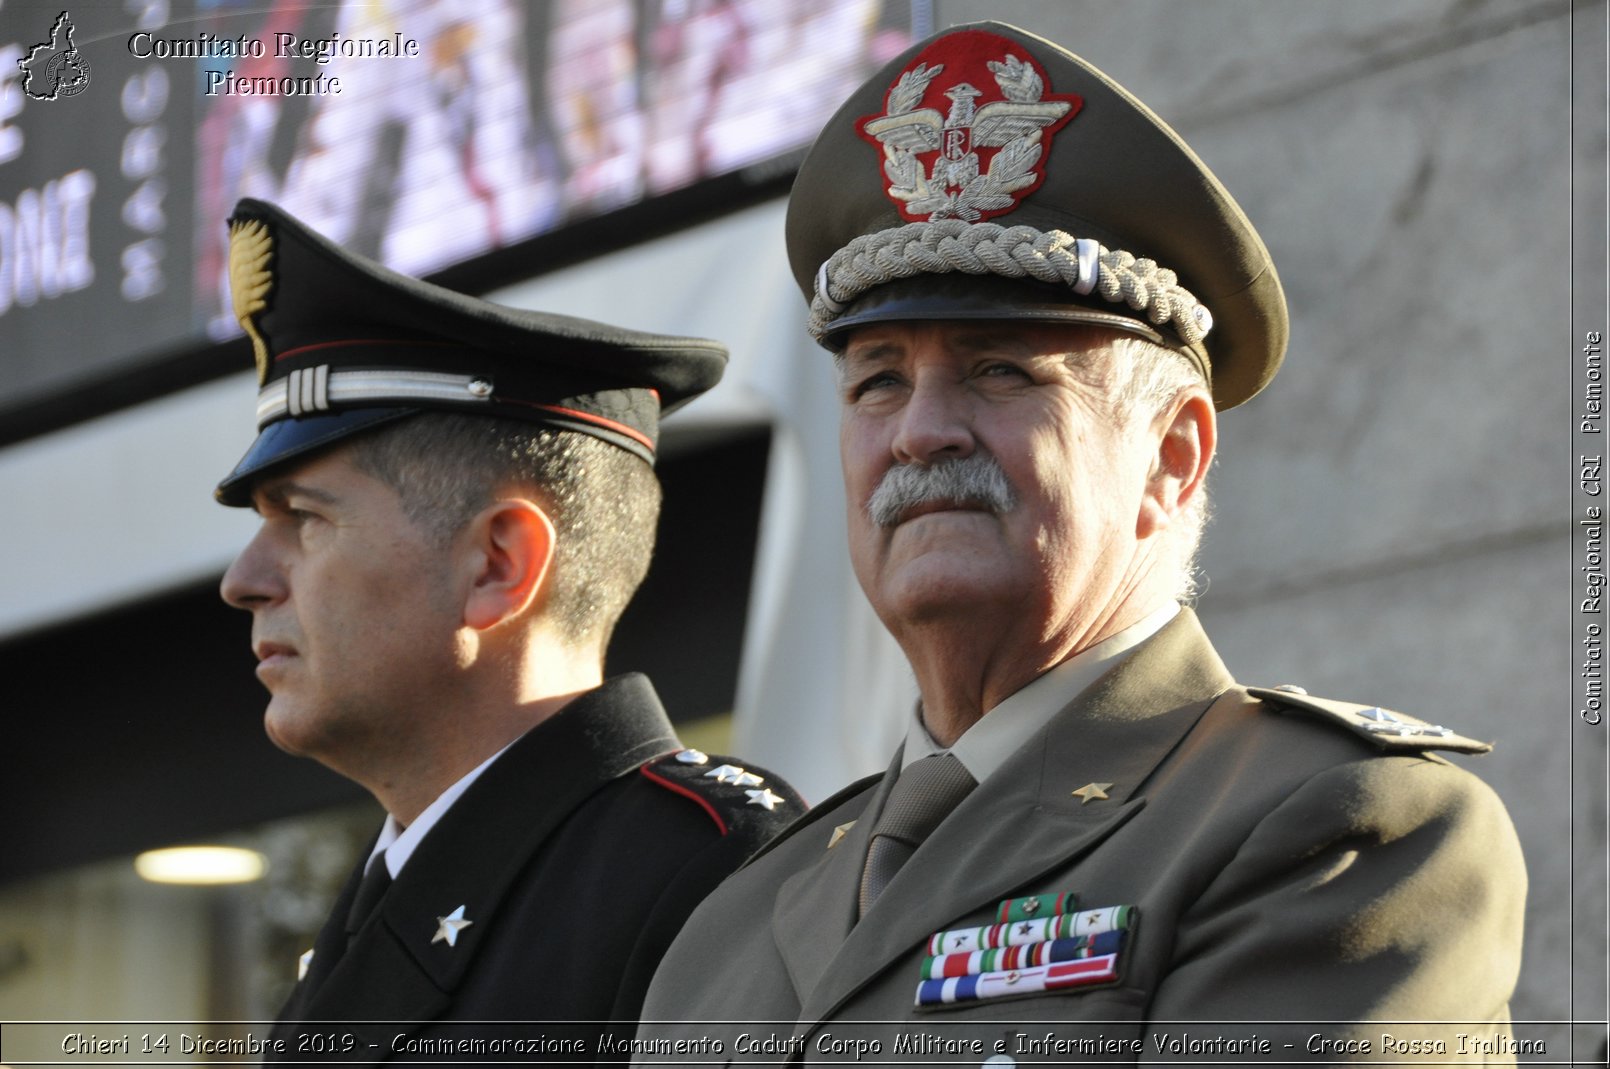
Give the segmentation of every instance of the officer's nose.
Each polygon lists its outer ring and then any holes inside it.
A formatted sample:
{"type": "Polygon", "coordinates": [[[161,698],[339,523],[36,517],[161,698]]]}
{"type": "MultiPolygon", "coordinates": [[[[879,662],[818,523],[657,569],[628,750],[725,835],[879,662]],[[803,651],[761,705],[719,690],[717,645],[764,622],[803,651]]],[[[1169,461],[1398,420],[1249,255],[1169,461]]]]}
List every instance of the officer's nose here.
{"type": "Polygon", "coordinates": [[[230,565],[220,584],[220,595],[225,602],[233,607],[249,611],[280,600],[284,595],[284,581],[279,569],[275,566],[265,525],[263,525],[230,565]]]}

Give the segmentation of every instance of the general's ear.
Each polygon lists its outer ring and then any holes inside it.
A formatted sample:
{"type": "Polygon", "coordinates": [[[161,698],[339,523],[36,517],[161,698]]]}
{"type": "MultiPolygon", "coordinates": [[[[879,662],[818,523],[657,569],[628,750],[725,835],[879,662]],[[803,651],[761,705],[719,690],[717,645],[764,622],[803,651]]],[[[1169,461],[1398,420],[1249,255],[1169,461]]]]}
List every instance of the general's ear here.
{"type": "Polygon", "coordinates": [[[554,526],[542,509],[527,499],[513,498],[489,504],[468,526],[463,534],[468,540],[470,580],[465,599],[464,623],[471,628],[484,631],[522,614],[536,600],[553,557],[555,538],[554,526]]]}
{"type": "Polygon", "coordinates": [[[1152,428],[1157,445],[1137,523],[1137,537],[1143,539],[1167,528],[1202,490],[1216,447],[1216,412],[1210,395],[1204,390],[1194,389],[1183,392],[1170,407],[1159,414],[1152,428]]]}

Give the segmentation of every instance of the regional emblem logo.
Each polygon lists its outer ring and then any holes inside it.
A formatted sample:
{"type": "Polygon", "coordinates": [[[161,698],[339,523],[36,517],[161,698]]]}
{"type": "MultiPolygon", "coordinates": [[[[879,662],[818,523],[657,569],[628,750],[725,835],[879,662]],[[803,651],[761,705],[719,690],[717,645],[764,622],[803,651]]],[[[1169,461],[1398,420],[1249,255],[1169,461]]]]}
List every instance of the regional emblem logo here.
{"type": "Polygon", "coordinates": [[[22,72],[21,85],[25,95],[33,99],[51,101],[81,93],[89,84],[89,64],[73,42],[74,27],[68,12],[63,10],[52,25],[49,40],[32,46],[25,57],[16,61],[22,72]]]}
{"type": "Polygon", "coordinates": [[[1042,183],[1052,136],[1079,112],[1084,100],[1078,95],[1046,95],[1045,71],[1021,48],[999,35],[973,31],[948,36],[917,56],[888,90],[885,114],[860,119],[856,127],[861,137],[883,148],[885,191],[908,223],[956,218],[971,223],[1010,211],[1042,183]]]}

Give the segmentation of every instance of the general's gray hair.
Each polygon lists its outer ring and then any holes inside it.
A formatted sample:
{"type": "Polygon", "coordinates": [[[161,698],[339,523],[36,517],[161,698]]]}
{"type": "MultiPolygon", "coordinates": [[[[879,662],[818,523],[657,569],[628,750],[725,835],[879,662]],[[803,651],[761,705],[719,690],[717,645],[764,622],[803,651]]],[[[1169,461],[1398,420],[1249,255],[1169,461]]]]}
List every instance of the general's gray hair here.
{"type": "Polygon", "coordinates": [[[661,502],[661,487],[649,464],[624,450],[589,435],[540,427],[529,422],[430,411],[352,439],[350,456],[356,467],[396,490],[407,515],[443,547],[499,493],[512,489],[529,494],[554,523],[556,538],[545,611],[563,639],[578,647],[595,642],[601,651],[607,644],[617,621],[648,571],[661,502]]]}
{"type": "MultiPolygon", "coordinates": [[[[1122,332],[1109,342],[1113,380],[1111,386],[1115,416],[1128,422],[1148,421],[1172,405],[1184,391],[1192,388],[1207,389],[1208,385],[1196,364],[1181,353],[1137,335],[1122,332]]],[[[1188,605],[1200,595],[1204,586],[1197,560],[1203,533],[1212,516],[1206,479],[1170,529],[1180,576],[1176,599],[1188,605]]]]}

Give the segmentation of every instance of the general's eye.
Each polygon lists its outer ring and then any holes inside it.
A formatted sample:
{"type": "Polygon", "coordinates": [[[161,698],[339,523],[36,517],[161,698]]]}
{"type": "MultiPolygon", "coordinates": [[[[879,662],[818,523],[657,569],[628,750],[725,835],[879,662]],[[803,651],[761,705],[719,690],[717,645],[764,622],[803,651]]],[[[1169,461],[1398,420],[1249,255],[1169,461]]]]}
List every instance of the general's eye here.
{"type": "Polygon", "coordinates": [[[1018,365],[1005,362],[996,362],[985,365],[979,373],[986,377],[1013,377],[1025,379],[1029,378],[1028,372],[1018,365]]]}
{"type": "Polygon", "coordinates": [[[867,394],[899,383],[898,377],[888,372],[878,372],[867,377],[854,384],[849,391],[850,400],[857,400],[867,394]]]}

